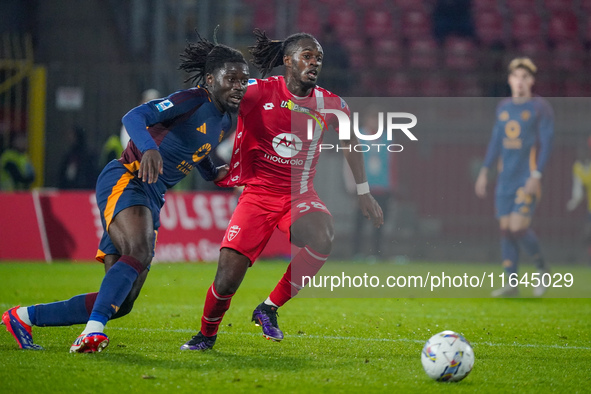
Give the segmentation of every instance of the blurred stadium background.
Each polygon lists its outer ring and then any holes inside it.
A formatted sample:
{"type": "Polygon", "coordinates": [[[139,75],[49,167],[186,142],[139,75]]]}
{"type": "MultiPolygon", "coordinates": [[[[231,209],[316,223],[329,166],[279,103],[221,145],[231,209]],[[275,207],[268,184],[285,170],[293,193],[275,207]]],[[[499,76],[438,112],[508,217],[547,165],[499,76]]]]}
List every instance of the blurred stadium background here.
{"type": "MultiPolygon", "coordinates": [[[[419,119],[419,141],[394,156],[390,176],[394,193],[385,231],[384,254],[387,258],[477,261],[498,261],[498,237],[492,198],[482,201],[473,196],[473,183],[490,135],[496,98],[508,95],[505,67],[514,56],[530,56],[539,67],[534,92],[550,99],[556,115],[555,147],[544,181],[544,196],[534,223],[550,261],[583,263],[587,261],[583,232],[586,219],[585,203],[569,214],[565,207],[571,192],[573,161],[588,154],[587,141],[591,125],[591,0],[294,0],[289,2],[256,0],[201,0],[57,1],[3,0],[0,4],[0,147],[6,149],[12,134],[27,133],[29,141],[29,154],[37,171],[34,187],[51,188],[59,186],[61,160],[69,148],[65,137],[73,127],[83,127],[90,152],[98,153],[109,136],[119,133],[121,116],[139,102],[142,91],[152,87],[166,95],[185,86],[182,73],[177,70],[178,56],[187,41],[195,37],[194,28],[211,39],[215,27],[219,24],[218,41],[244,50],[253,42],[252,29],[259,26],[273,38],[281,38],[298,30],[315,34],[326,50],[325,66],[319,84],[345,97],[424,97],[425,102],[447,118],[419,119]],[[440,97],[483,97],[477,100],[445,100],[440,97]]],[[[337,222],[337,243],[333,255],[343,258],[351,255],[350,240],[354,233],[355,199],[346,193],[342,173],[342,155],[327,152],[321,160],[317,182],[319,193],[325,199],[337,222]]],[[[193,178],[185,187],[191,190],[211,190],[213,186],[193,178]]]]}

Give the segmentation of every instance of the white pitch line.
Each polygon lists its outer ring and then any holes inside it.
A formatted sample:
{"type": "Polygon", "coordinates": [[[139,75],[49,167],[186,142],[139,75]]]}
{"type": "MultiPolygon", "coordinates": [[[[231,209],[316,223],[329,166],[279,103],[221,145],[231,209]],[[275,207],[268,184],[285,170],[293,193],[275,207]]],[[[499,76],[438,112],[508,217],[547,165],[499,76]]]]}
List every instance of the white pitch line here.
{"type": "MultiPolygon", "coordinates": [[[[288,337],[291,339],[296,338],[302,338],[337,340],[363,341],[368,342],[386,342],[393,343],[398,342],[415,343],[422,344],[427,341],[413,339],[403,338],[394,339],[390,338],[369,338],[342,336],[303,335],[294,335],[288,337]]],[[[583,350],[590,351],[591,347],[579,346],[547,345],[536,344],[504,343],[496,343],[488,342],[469,342],[473,345],[478,346],[505,347],[530,348],[551,349],[558,349],[583,350]]],[[[155,329],[141,328],[137,329],[122,327],[112,327],[108,330],[136,331],[155,332],[168,332],[191,333],[196,334],[197,330],[181,329],[155,329]]],[[[221,331],[220,334],[227,335],[261,336],[261,333],[227,332],[221,331]]]]}
{"type": "MultiPolygon", "coordinates": [[[[400,338],[396,339],[388,338],[368,338],[341,336],[302,335],[294,335],[289,338],[306,338],[317,339],[340,340],[346,340],[372,342],[386,342],[393,343],[397,342],[416,343],[424,343],[427,341],[405,338],[400,338]]],[[[590,351],[591,347],[581,346],[547,345],[538,344],[502,343],[495,343],[488,341],[484,342],[470,342],[474,346],[506,347],[527,348],[550,349],[565,349],[590,351]]],[[[136,331],[157,332],[167,332],[192,333],[196,334],[197,330],[183,329],[157,329],[139,328],[139,329],[123,327],[109,327],[108,330],[136,331]]],[[[252,336],[259,336],[262,334],[239,332],[226,332],[222,331],[221,334],[252,336]]],[[[14,306],[14,304],[0,303],[0,309],[3,309],[14,306]]]]}

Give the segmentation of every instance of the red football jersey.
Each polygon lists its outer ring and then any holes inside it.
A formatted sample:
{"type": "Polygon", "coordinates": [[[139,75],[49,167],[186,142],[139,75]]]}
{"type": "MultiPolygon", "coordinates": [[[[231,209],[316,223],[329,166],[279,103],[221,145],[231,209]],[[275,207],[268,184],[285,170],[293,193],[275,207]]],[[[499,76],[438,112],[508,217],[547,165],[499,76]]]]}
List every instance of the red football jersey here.
{"type": "Polygon", "coordinates": [[[324,132],[331,126],[338,131],[338,123],[337,116],[333,114],[321,114],[321,109],[339,110],[350,116],[348,105],[340,97],[320,87],[315,87],[308,97],[296,97],[288,90],[283,76],[274,76],[267,79],[251,79],[245,95],[240,106],[237,128],[229,173],[222,181],[217,183],[221,186],[231,186],[252,185],[261,186],[274,192],[301,194],[313,189],[313,182],[324,132]]]}

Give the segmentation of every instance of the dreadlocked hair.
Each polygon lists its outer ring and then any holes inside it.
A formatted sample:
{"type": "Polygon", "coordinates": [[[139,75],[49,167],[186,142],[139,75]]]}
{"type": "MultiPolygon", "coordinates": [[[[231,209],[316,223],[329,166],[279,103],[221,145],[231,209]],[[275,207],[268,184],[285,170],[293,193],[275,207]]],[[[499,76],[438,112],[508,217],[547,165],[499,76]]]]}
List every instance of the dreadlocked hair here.
{"type": "Polygon", "coordinates": [[[259,70],[263,77],[269,74],[274,67],[283,65],[283,59],[284,55],[292,53],[297,42],[302,39],[307,38],[317,41],[315,37],[307,33],[297,33],[289,36],[284,40],[272,40],[267,36],[265,32],[257,28],[253,32],[256,37],[256,44],[249,47],[249,51],[253,57],[251,61],[254,66],[259,70]]]}
{"type": "Polygon", "coordinates": [[[181,61],[179,69],[185,71],[191,75],[184,81],[193,83],[195,86],[204,82],[206,75],[224,67],[225,62],[247,63],[241,52],[222,44],[215,44],[202,37],[197,33],[197,42],[188,44],[180,55],[181,61]]]}

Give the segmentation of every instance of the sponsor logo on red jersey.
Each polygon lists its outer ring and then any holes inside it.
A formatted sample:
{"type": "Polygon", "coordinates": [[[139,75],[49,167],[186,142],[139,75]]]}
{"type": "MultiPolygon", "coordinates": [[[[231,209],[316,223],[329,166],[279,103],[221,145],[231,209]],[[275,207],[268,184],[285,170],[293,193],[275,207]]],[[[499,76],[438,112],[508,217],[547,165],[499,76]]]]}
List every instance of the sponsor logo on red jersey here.
{"type": "Polygon", "coordinates": [[[302,147],[302,141],[299,137],[292,133],[281,133],[273,138],[272,143],[273,148],[278,155],[285,158],[291,158],[297,155],[301,151],[302,147]]]}
{"type": "Polygon", "coordinates": [[[231,241],[237,236],[241,229],[238,225],[234,225],[230,227],[228,231],[228,240],[231,241]]]}

